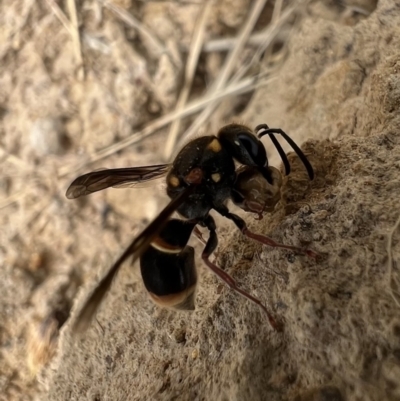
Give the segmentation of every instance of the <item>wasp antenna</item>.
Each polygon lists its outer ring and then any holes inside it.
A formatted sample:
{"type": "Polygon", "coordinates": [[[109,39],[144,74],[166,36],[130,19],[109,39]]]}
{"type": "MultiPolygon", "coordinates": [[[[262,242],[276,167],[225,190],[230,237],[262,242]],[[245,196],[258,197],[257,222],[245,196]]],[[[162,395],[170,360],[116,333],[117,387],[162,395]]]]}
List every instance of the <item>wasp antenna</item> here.
{"type": "MultiPolygon", "coordinates": [[[[272,139],[272,134],[280,134],[286,140],[296,153],[302,162],[306,169],[309,176],[310,180],[314,180],[314,171],[312,166],[302,151],[298,146],[282,129],[276,128],[269,128],[267,124],[261,124],[256,127],[256,132],[262,129],[266,129],[258,134],[259,139],[260,138],[268,134],[276,147],[275,143],[272,139]]],[[[278,148],[277,148],[279,153],[281,154],[278,148]]],[[[277,143],[276,137],[275,140],[277,143]]],[[[285,167],[286,170],[286,164],[285,167]]]]}
{"type": "Polygon", "coordinates": [[[287,176],[290,173],[291,169],[287,156],[280,144],[273,134],[271,133],[269,136],[272,142],[276,148],[283,162],[285,168],[285,172],[287,176]]]}

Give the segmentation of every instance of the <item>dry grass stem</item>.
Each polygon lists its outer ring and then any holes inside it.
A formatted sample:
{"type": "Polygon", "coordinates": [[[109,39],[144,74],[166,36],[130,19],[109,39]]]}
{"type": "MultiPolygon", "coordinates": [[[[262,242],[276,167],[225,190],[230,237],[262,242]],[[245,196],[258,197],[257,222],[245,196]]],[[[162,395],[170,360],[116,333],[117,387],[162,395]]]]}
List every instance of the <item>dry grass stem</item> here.
{"type": "MultiPolygon", "coordinates": [[[[245,23],[238,36],[238,39],[234,47],[230,52],[220,73],[214,83],[209,89],[209,93],[215,93],[222,89],[228,81],[237,63],[238,58],[244,47],[266,3],[266,0],[258,0],[253,6],[245,23]]],[[[214,111],[218,105],[218,102],[211,102],[194,121],[184,135],[184,138],[187,140],[191,138],[205,122],[214,111]]]]}
{"type": "Polygon", "coordinates": [[[8,162],[21,169],[30,171],[34,170],[29,166],[30,165],[20,158],[8,152],[2,147],[0,147],[0,160],[3,164],[4,163],[8,162]]]}
{"type": "Polygon", "coordinates": [[[277,36],[281,31],[284,24],[288,22],[289,18],[291,18],[298,6],[298,3],[297,3],[291,7],[289,7],[281,14],[280,18],[270,24],[262,33],[262,40],[258,47],[257,51],[253,55],[250,61],[246,64],[242,66],[238,70],[232,78],[230,82],[236,82],[242,78],[252,66],[259,60],[261,56],[273,43],[277,36]]]}
{"type": "Polygon", "coordinates": [[[6,198],[2,201],[0,201],[0,210],[9,206],[19,201],[27,195],[29,191],[28,191],[26,187],[24,190],[21,190],[14,193],[6,198]]]}
{"type": "Polygon", "coordinates": [[[27,23],[32,7],[35,3],[35,0],[29,0],[24,3],[23,8],[20,12],[21,13],[20,15],[21,17],[17,24],[14,25],[10,36],[18,35],[25,26],[27,23]]]}
{"type": "MultiPolygon", "coordinates": [[[[229,51],[235,46],[238,39],[237,37],[225,37],[227,38],[213,39],[205,43],[201,51],[207,53],[216,52],[222,52],[229,51]]],[[[265,35],[264,31],[258,32],[250,36],[247,43],[252,46],[258,46],[262,44],[265,40],[265,35]]]]}
{"type": "Polygon", "coordinates": [[[104,6],[111,11],[116,15],[129,26],[135,29],[143,35],[151,44],[156,52],[160,55],[167,52],[166,48],[163,44],[146,26],[136,19],[129,13],[120,7],[106,0],[99,0],[104,6]]]}
{"type": "Polygon", "coordinates": [[[75,33],[74,32],[75,30],[72,24],[68,19],[57,3],[53,0],[46,0],[49,6],[50,7],[54,14],[59,20],[72,37],[73,37],[75,33]]]}
{"type": "MultiPolygon", "coordinates": [[[[237,61],[261,13],[265,5],[267,0],[257,0],[250,12],[248,18],[240,32],[238,36],[238,40],[235,47],[232,50],[228,56],[224,65],[220,73],[215,81],[210,88],[210,92],[216,92],[220,90],[224,87],[232,73],[234,69],[237,64],[237,61]]],[[[207,107],[211,108],[212,104],[207,107]]]]}
{"type": "Polygon", "coordinates": [[[68,0],[67,3],[68,10],[70,17],[72,27],[72,31],[71,33],[74,46],[75,55],[78,62],[78,74],[77,76],[79,80],[83,80],[85,75],[82,54],[81,43],[78,23],[77,12],[75,0],[68,0]]]}
{"type": "Polygon", "coordinates": [[[283,0],[276,0],[275,4],[274,5],[274,9],[272,15],[271,22],[272,24],[276,22],[280,18],[283,6],[283,0]]]}
{"type": "Polygon", "coordinates": [[[64,13],[58,5],[54,0],[46,0],[54,14],[60,21],[65,28],[71,36],[73,41],[75,54],[77,60],[78,66],[78,71],[77,78],[81,81],[84,77],[83,62],[79,30],[76,9],[75,0],[68,0],[67,4],[72,22],[68,19],[64,13]]]}
{"type": "MultiPolygon", "coordinates": [[[[274,7],[270,23],[269,25],[274,25],[280,18],[282,10],[283,4],[283,0],[277,0],[274,5],[274,7]]],[[[264,58],[268,60],[271,58],[272,54],[272,47],[268,47],[264,56],[264,58]]]]}
{"type": "MultiPolygon", "coordinates": [[[[176,106],[176,111],[181,111],[186,103],[189,96],[193,80],[204,40],[206,28],[210,12],[214,3],[214,0],[209,0],[201,11],[201,15],[198,23],[195,29],[191,43],[185,70],[185,74],[184,85],[180,93],[176,106]]],[[[166,144],[164,156],[166,160],[169,160],[175,146],[181,123],[181,119],[177,118],[172,122],[166,144]]]]}

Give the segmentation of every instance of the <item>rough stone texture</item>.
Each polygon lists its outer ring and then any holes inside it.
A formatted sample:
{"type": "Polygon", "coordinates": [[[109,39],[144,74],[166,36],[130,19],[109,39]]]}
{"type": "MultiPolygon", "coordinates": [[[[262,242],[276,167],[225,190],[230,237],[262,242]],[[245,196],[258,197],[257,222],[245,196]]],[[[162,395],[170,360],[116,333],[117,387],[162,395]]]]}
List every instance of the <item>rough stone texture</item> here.
{"type": "Polygon", "coordinates": [[[304,175],[301,164],[296,162],[285,193],[286,206],[257,224],[248,218],[254,231],[265,232],[284,243],[309,244],[322,254],[319,262],[278,250],[265,249],[241,238],[230,229],[222,230],[219,263],[231,272],[241,285],[273,307],[284,326],[284,333],[275,333],[257,308],[223,287],[208,273],[203,274],[198,292],[196,312],[189,314],[159,310],[149,303],[138,279],[118,278],[98,317],[100,325],[95,323],[83,340],[71,341],[66,327],[57,368],[50,384],[50,399],[145,400],[400,400],[400,306],[398,262],[400,255],[398,232],[394,236],[392,249],[387,251],[388,235],[400,215],[400,94],[400,4],[383,0],[368,18],[354,26],[347,26],[314,17],[304,19],[290,42],[289,56],[273,84],[258,90],[242,118],[255,123],[266,121],[272,126],[283,126],[295,139],[314,138],[303,145],[316,169],[317,177],[312,187],[304,191],[304,175]],[[392,253],[393,263],[390,267],[388,253],[392,253]]]}
{"type": "MultiPolygon", "coordinates": [[[[251,228],[288,244],[310,246],[321,254],[318,261],[284,251],[262,247],[241,237],[229,223],[220,223],[217,263],[231,273],[238,283],[267,304],[284,325],[283,333],[274,332],[259,309],[223,286],[197,261],[200,278],[195,313],[179,313],[157,308],[148,300],[138,271],[128,265],[121,270],[94,323],[82,339],[71,338],[69,321],[63,325],[75,298],[72,317],[96,279],[129,240],[156,212],[154,201],[146,202],[146,192],[158,201],[160,189],[140,188],[140,195],[112,190],[78,202],[65,201],[63,193],[73,174],[64,174],[56,181],[54,172],[128,135],[157,114],[171,109],[180,71],[150,51],[133,45],[139,35],[99,10],[99,2],[88,2],[80,15],[85,27],[82,38],[88,75],[83,82],[71,77],[76,66],[70,37],[44,5],[21,1],[1,7],[3,38],[0,55],[4,68],[0,73],[1,159],[5,166],[0,180],[0,195],[7,197],[39,181],[37,188],[9,206],[1,216],[0,287],[0,400],[43,400],[46,391],[48,401],[75,400],[254,400],[323,401],[400,400],[400,227],[395,228],[390,249],[387,241],[400,215],[400,2],[382,0],[366,19],[340,18],[334,4],[317,2],[308,6],[288,44],[288,51],[274,82],[257,90],[239,120],[254,126],[262,122],[285,129],[302,146],[316,170],[316,179],[310,185],[299,159],[291,155],[293,170],[285,185],[282,202],[274,213],[259,221],[243,213],[251,228]],[[49,150],[40,158],[30,142],[32,123],[40,119],[60,121],[70,149],[49,150]],[[63,324],[56,356],[48,369],[36,374],[56,352],[51,346],[63,324]],[[11,14],[21,17],[16,29],[6,29],[11,14]]],[[[162,36],[179,28],[187,43],[197,13],[194,5],[149,3],[141,8],[128,0],[118,2],[162,36]]],[[[158,139],[104,162],[109,167],[156,163],[158,139]]],[[[227,9],[217,9],[210,24],[211,33],[239,27],[243,19],[235,5],[246,12],[249,2],[225,1],[227,9]]],[[[173,55],[177,39],[171,34],[164,43],[173,55]]],[[[275,150],[265,138],[272,163],[278,164],[275,150]]]]}

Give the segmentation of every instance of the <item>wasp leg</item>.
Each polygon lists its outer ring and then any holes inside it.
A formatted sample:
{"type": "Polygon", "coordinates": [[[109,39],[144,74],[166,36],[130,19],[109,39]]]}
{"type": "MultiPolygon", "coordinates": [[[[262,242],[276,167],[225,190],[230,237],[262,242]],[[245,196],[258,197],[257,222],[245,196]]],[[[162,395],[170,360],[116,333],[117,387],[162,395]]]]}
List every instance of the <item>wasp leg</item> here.
{"type": "Polygon", "coordinates": [[[197,227],[196,225],[193,231],[193,233],[203,245],[206,245],[206,241],[203,236],[201,232],[197,227]]]}
{"type": "Polygon", "coordinates": [[[234,222],[234,223],[244,235],[255,240],[256,241],[269,246],[277,248],[281,248],[298,252],[299,253],[304,254],[315,259],[318,257],[318,253],[311,249],[287,245],[280,243],[275,241],[271,238],[261,234],[254,233],[247,228],[245,221],[238,216],[234,214],[229,212],[227,208],[221,207],[216,209],[218,213],[234,222]]]}
{"type": "Polygon", "coordinates": [[[202,259],[209,269],[215,274],[223,281],[232,289],[241,295],[259,306],[265,312],[272,327],[277,331],[281,331],[282,327],[275,319],[265,306],[261,302],[260,300],[254,297],[245,291],[238,287],[234,279],[227,273],[209,260],[209,258],[214,250],[216,249],[218,242],[215,223],[214,219],[210,215],[205,222],[206,225],[209,230],[209,238],[204,249],[202,253],[202,259]]]}

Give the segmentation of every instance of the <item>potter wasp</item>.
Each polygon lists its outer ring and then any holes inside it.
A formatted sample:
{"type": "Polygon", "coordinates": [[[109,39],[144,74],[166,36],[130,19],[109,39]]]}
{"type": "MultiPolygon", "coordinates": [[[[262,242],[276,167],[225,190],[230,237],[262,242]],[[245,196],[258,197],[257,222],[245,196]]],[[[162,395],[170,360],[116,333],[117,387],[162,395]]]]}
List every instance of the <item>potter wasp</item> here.
{"type": "Polygon", "coordinates": [[[210,257],[218,243],[215,221],[209,213],[212,209],[235,224],[244,235],[266,245],[295,251],[313,257],[317,255],[312,250],[281,244],[263,235],[254,233],[248,229],[244,220],[229,210],[226,204],[229,199],[245,211],[257,214],[260,218],[264,212],[273,210],[281,196],[282,175],[278,169],[269,166],[265,148],[259,138],[268,135],[282,158],[286,175],[290,173],[290,165],[286,155],[274,134],[279,134],[285,139],[297,154],[306,168],[310,181],[315,177],[312,166],[296,143],[282,129],[271,129],[266,124],[258,125],[254,132],[244,125],[230,124],[221,128],[217,135],[203,136],[189,142],[178,154],[172,164],[167,164],[96,171],[80,176],[73,181],[66,193],[67,198],[76,198],[111,187],[127,187],[161,177],[166,176],[167,193],[171,201],[154,220],[128,247],[99,282],[84,304],[75,322],[74,331],[81,331],[86,328],[111,285],[113,279],[124,261],[129,258],[140,261],[141,272],[144,284],[152,300],[159,305],[184,310],[193,310],[197,277],[194,259],[194,248],[187,244],[192,233],[199,235],[197,225],[207,228],[209,235],[201,256],[206,266],[232,289],[259,306],[265,312],[272,327],[279,330],[279,324],[261,301],[239,287],[231,276],[211,261],[210,257]],[[170,218],[174,212],[178,212],[182,219],[170,218]]]}

